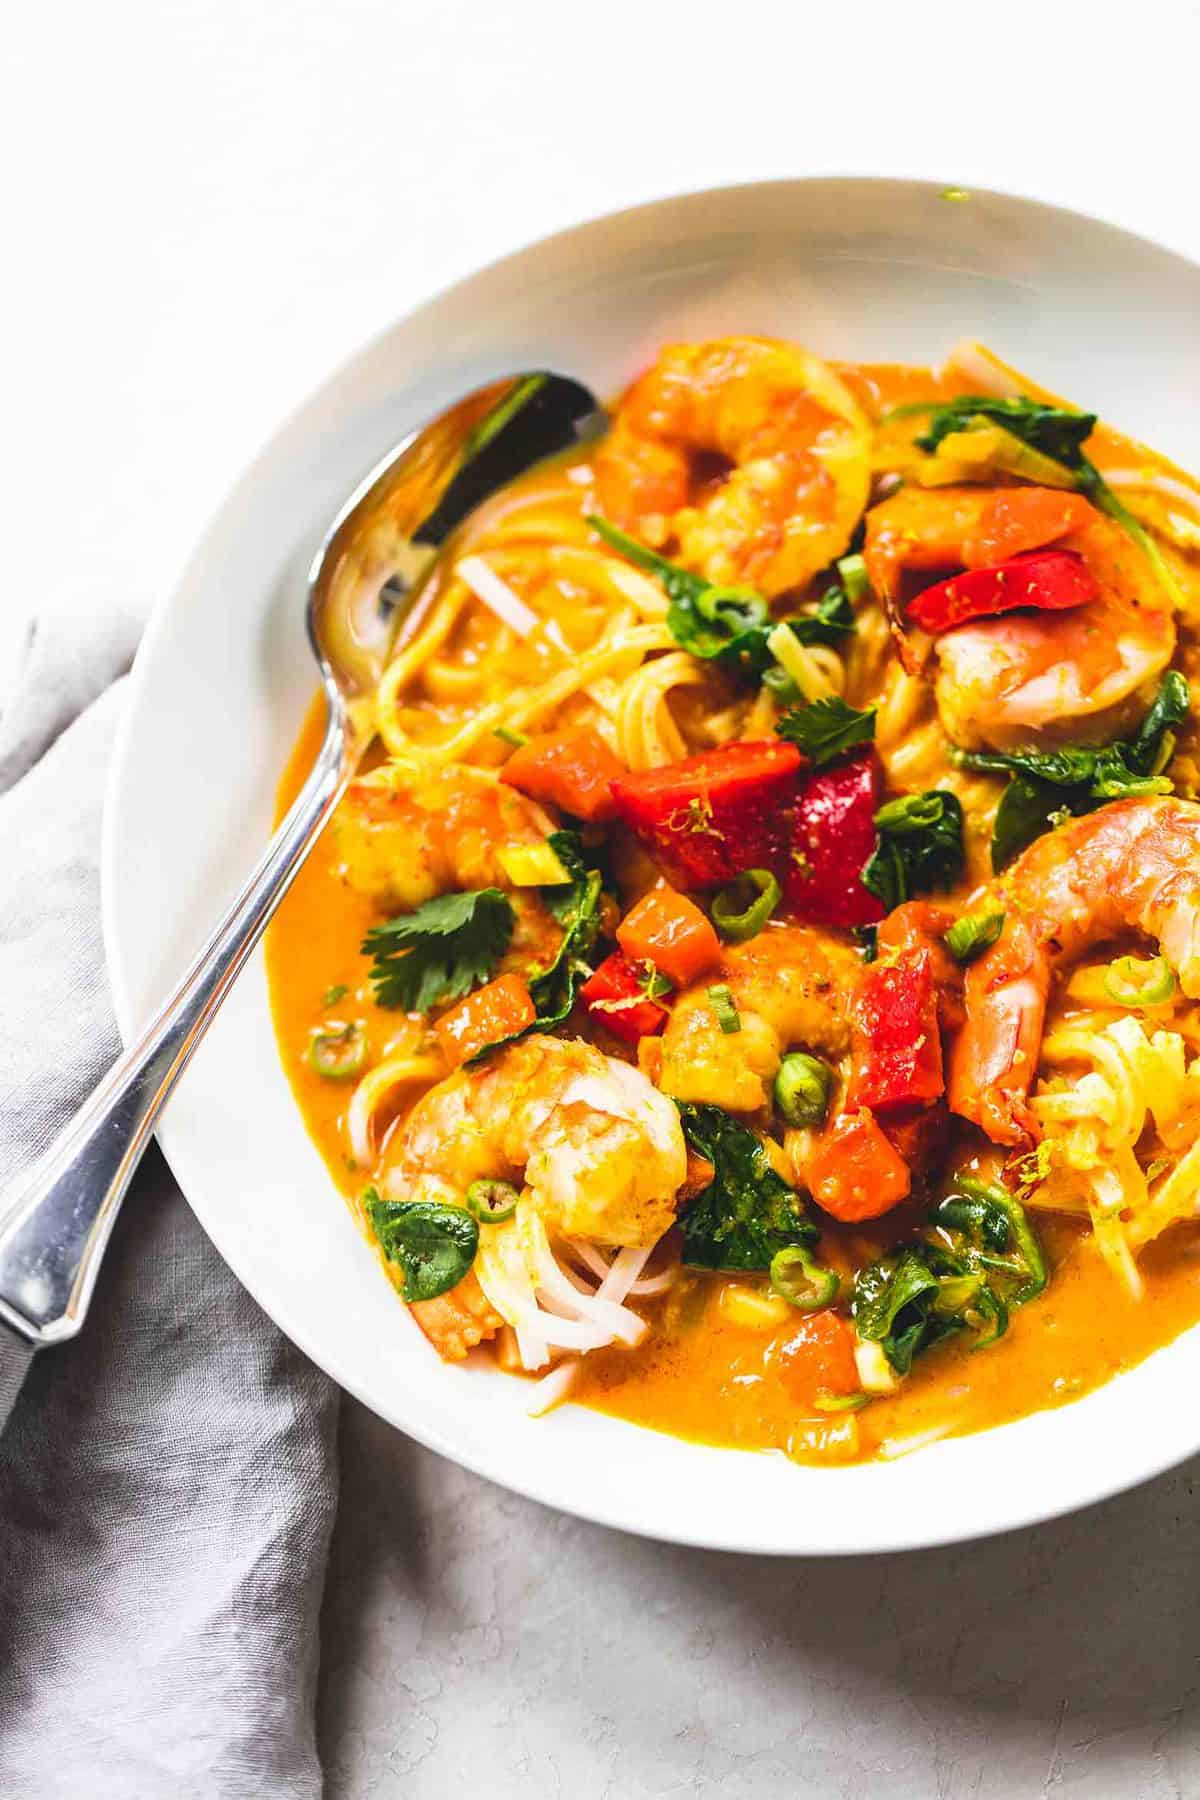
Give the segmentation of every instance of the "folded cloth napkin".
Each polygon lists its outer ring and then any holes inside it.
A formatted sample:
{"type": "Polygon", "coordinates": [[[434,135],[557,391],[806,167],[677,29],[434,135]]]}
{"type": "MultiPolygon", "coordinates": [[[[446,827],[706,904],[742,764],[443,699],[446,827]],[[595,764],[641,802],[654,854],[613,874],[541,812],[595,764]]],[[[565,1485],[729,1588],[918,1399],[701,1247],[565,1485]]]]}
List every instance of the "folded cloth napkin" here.
{"type": "MultiPolygon", "coordinates": [[[[156,1148],[151,1150],[128,1196],[81,1337],[35,1357],[0,1445],[0,1794],[7,1800],[300,1800],[321,1793],[313,1723],[320,1600],[336,1496],[336,1390],[262,1315],[199,1228],[156,1148]]],[[[119,1049],[101,954],[98,861],[102,794],[132,636],[131,621],[111,619],[88,629],[66,620],[39,628],[0,733],[0,987],[0,1186],[52,1137],[119,1049]]]]}

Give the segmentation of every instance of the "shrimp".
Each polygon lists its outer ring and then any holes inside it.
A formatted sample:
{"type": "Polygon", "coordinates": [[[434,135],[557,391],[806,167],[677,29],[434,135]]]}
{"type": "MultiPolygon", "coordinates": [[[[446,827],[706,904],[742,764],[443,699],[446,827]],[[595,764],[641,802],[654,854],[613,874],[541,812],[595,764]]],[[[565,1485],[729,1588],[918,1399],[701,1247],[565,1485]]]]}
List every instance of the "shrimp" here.
{"type": "Polygon", "coordinates": [[[460,764],[429,768],[415,761],[393,760],[350,783],[334,816],[333,827],[342,877],[349,885],[384,905],[407,911],[448,890],[512,885],[504,866],[504,854],[512,849],[542,847],[555,826],[541,807],[488,771],[460,764]]]}
{"type": "Polygon", "coordinates": [[[1098,584],[1098,598],[1065,612],[1019,611],[966,624],[940,634],[931,646],[938,662],[934,691],[942,724],[951,740],[966,748],[1012,749],[1040,741],[1101,741],[1121,732],[1145,713],[1157,677],[1169,665],[1175,646],[1174,614],[1144,553],[1123,529],[1080,496],[1045,488],[951,488],[933,491],[906,488],[868,513],[864,557],[871,582],[887,607],[908,672],[920,673],[931,651],[930,640],[904,628],[905,575],[985,567],[1049,543],[1078,554],[1098,584]]]}
{"type": "Polygon", "coordinates": [[[1188,998],[1200,998],[1200,804],[1165,795],[1115,801],[1036,840],[995,885],[994,902],[1007,916],[998,942],[967,970],[965,986],[965,1022],[952,1051],[949,1088],[951,1110],[977,1123],[997,1143],[1015,1145],[1035,1140],[1039,1131],[1027,1099],[1037,1067],[1052,974],[1095,942],[1132,930],[1157,941],[1188,998]]]}
{"type": "Polygon", "coordinates": [[[610,517],[661,549],[673,544],[681,561],[716,584],[750,583],[769,598],[800,586],[845,551],[866,503],[869,479],[869,428],[852,395],[829,367],[800,347],[768,338],[734,337],[668,347],[653,367],[633,383],[621,402],[613,429],[594,459],[598,497],[610,517]],[[733,467],[713,484],[708,460],[723,459],[733,467]]]}
{"type": "Polygon", "coordinates": [[[411,1311],[428,1340],[446,1361],[463,1361],[470,1349],[494,1336],[505,1321],[489,1301],[473,1269],[447,1292],[432,1299],[411,1303],[411,1311]]]}
{"type": "Polygon", "coordinates": [[[847,1001],[857,976],[859,960],[854,952],[809,927],[771,926],[750,941],[725,950],[720,972],[738,1010],[740,1030],[725,1034],[708,993],[713,974],[679,995],[663,1035],[659,1087],[676,1099],[712,1104],[737,1112],[753,1112],[769,1104],[772,1086],[786,1049],[800,1044],[838,1058],[849,1048],[850,1032],[847,1001]]]}
{"type": "Polygon", "coordinates": [[[607,1246],[649,1248],[674,1221],[676,1198],[687,1174],[686,1149],[677,1110],[639,1071],[580,1040],[564,1041],[537,1033],[505,1048],[480,1067],[460,1069],[424,1094],[387,1146],[377,1186],[389,1199],[422,1199],[460,1204],[469,1185],[480,1178],[523,1179],[528,1200],[550,1230],[607,1246]]]}

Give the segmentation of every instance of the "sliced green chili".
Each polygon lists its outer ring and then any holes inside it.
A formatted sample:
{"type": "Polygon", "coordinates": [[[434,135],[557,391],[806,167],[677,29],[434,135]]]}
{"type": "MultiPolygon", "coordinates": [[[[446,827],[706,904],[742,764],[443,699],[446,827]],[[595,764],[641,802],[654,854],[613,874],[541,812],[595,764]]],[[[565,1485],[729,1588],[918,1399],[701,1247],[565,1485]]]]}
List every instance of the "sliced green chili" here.
{"type": "Polygon", "coordinates": [[[783,1058],[774,1083],[775,1103],[786,1122],[793,1127],[817,1126],[824,1120],[827,1111],[832,1076],[829,1067],[818,1058],[803,1052],[793,1052],[783,1058]]]}
{"type": "Polygon", "coordinates": [[[763,929],[778,905],[781,895],[780,884],[772,873],[765,869],[750,869],[716,895],[711,910],[713,923],[724,938],[733,942],[743,942],[757,935],[763,929]],[[754,890],[755,897],[746,905],[745,898],[748,888],[754,890]]]}
{"type": "Polygon", "coordinates": [[[358,1074],[364,1065],[366,1056],[366,1038],[362,1027],[356,1023],[331,1023],[312,1030],[307,1048],[306,1059],[310,1068],[322,1078],[330,1080],[347,1080],[358,1074]]]}
{"type": "Polygon", "coordinates": [[[1004,911],[997,910],[963,915],[946,931],[944,940],[947,948],[958,962],[967,963],[993,945],[1002,933],[1006,916],[1004,911]]]}
{"type": "Polygon", "coordinates": [[[740,1033],[741,1027],[740,1015],[728,984],[715,984],[706,990],[723,1033],[728,1034],[740,1033]]]}
{"type": "Polygon", "coordinates": [[[515,1212],[519,1196],[517,1188],[510,1182],[497,1178],[483,1178],[473,1181],[469,1186],[465,1195],[467,1211],[480,1223],[499,1224],[511,1218],[515,1212]]]}
{"type": "Polygon", "coordinates": [[[1131,956],[1119,957],[1109,964],[1104,977],[1104,987],[1109,996],[1120,1005],[1132,1008],[1139,1008],[1161,1004],[1171,999],[1176,989],[1176,978],[1166,958],[1161,955],[1151,959],[1137,959],[1131,956]]]}
{"type": "Polygon", "coordinates": [[[817,1263],[808,1249],[801,1245],[786,1246],[776,1252],[770,1264],[769,1278],[772,1289],[796,1309],[803,1311],[814,1311],[831,1305],[840,1289],[840,1278],[835,1271],[817,1263]]]}

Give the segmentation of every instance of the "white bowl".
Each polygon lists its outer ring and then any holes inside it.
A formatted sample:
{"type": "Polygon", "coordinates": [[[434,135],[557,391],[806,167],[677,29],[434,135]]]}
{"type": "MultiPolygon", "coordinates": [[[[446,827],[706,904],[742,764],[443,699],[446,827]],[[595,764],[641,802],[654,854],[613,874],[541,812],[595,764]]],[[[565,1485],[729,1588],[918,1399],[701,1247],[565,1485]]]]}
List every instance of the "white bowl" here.
{"type": "MultiPolygon", "coordinates": [[[[107,952],[120,1025],[127,1037],[147,1015],[255,860],[271,827],[274,788],[316,681],[303,633],[301,569],[319,533],[357,480],[401,434],[486,377],[542,365],[574,373],[605,396],[669,339],[739,331],[791,336],[827,355],[932,363],[965,334],[1186,463],[1200,464],[1200,268],[1096,220],[990,192],[952,203],[931,184],[824,178],[690,194],[593,221],[527,248],[471,277],[396,325],[333,377],[278,434],[229,496],[175,593],[159,607],[139,653],[109,792],[103,868],[107,952]]],[[[441,1365],[393,1295],[310,1144],[278,1061],[260,953],[248,968],[186,1075],[159,1135],[170,1164],[206,1229],[259,1303],[318,1364],[385,1418],[446,1455],[527,1495],[598,1521],[681,1542],[759,1552],[866,1552],[940,1543],[1017,1526],[1093,1501],[1162,1470],[1200,1448],[1200,1331],[1194,1331],[1081,1402],[979,1435],[946,1441],[898,1462],[819,1471],[767,1456],[695,1446],[570,1406],[539,1423],[523,1416],[524,1385],[490,1370],[441,1365]]]]}

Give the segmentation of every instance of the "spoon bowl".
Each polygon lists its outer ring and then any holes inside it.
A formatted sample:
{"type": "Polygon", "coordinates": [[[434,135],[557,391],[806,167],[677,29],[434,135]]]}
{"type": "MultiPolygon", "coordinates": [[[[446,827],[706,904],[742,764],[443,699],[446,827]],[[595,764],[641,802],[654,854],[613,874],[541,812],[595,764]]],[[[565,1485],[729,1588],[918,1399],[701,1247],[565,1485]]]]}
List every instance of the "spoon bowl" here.
{"type": "MultiPolygon", "coordinates": [[[[167,1000],[51,1144],[0,1197],[0,1350],[8,1333],[34,1349],[71,1338],[82,1325],[119,1205],[174,1086],[313,844],[373,735],[373,698],[391,648],[420,627],[422,583],[449,534],[484,497],[546,457],[604,428],[605,419],[588,390],[573,380],[542,371],[508,377],[478,388],[399,443],[368,475],[341,509],[317,551],[308,579],[306,625],[327,700],[327,728],[313,768],[251,875],[167,1000]]],[[[0,1424],[18,1388],[0,1381],[0,1424]]]]}

